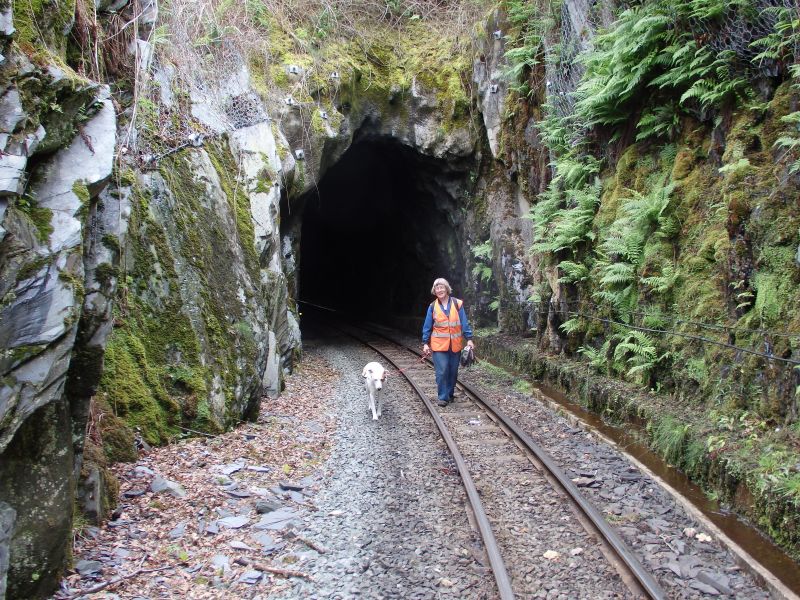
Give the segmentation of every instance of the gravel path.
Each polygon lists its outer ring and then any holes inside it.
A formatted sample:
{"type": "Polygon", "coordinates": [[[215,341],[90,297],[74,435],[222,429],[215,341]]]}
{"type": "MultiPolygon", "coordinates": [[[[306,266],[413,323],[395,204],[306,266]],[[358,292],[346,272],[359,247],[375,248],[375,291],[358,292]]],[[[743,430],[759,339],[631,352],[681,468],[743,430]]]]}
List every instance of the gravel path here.
{"type": "Polygon", "coordinates": [[[429,415],[398,374],[391,375],[384,397],[384,411],[380,420],[372,421],[360,372],[364,364],[375,359],[375,354],[346,337],[318,347],[314,339],[305,339],[306,353],[318,352],[343,375],[334,392],[333,410],[339,421],[321,490],[314,498],[318,510],[305,516],[302,535],[325,544],[325,554],[310,551],[302,556],[302,569],[313,576],[314,581],[294,580],[294,587],[273,596],[283,598],[492,598],[495,594],[492,577],[485,564],[481,542],[471,529],[465,509],[465,495],[454,467],[429,415]]]}
{"type": "MultiPolygon", "coordinates": [[[[316,337],[304,331],[305,359],[280,398],[264,402],[259,420],[218,437],[189,439],[142,455],[137,465],[121,464],[114,467],[122,483],[120,508],[104,528],[86,528],[78,534],[74,570],[64,581],[57,598],[79,598],[81,591],[105,586],[97,597],[125,599],[186,598],[204,599],[495,598],[497,594],[481,541],[473,529],[459,476],[430,416],[399,374],[390,374],[381,420],[372,421],[361,376],[363,365],[377,358],[373,352],[346,337],[316,337]]],[[[461,372],[545,448],[617,527],[622,536],[654,571],[671,598],[731,597],[763,600],[770,596],[736,566],[732,556],[701,529],[666,492],[618,452],[529,395],[514,390],[515,379],[495,369],[472,368],[461,372]]],[[[505,525],[497,535],[499,543],[523,548],[529,561],[510,560],[509,569],[520,599],[622,598],[631,596],[600,554],[598,543],[586,536],[552,490],[540,486],[536,469],[506,458],[513,451],[500,435],[495,446],[468,441],[475,416],[459,402],[441,411],[447,420],[463,422],[458,434],[474,466],[491,521],[505,525]]]]}

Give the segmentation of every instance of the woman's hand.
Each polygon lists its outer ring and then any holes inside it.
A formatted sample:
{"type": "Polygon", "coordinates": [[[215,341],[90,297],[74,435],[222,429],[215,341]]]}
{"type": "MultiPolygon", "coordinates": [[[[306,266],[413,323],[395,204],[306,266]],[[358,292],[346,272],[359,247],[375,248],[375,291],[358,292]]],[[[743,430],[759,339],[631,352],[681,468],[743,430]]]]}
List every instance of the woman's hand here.
{"type": "Polygon", "coordinates": [[[472,340],[468,340],[466,345],[468,348],[472,348],[474,351],[474,343],[472,340]]]}
{"type": "Polygon", "coordinates": [[[426,358],[427,357],[431,355],[431,351],[430,346],[426,343],[424,344],[423,345],[423,354],[426,358]]]}

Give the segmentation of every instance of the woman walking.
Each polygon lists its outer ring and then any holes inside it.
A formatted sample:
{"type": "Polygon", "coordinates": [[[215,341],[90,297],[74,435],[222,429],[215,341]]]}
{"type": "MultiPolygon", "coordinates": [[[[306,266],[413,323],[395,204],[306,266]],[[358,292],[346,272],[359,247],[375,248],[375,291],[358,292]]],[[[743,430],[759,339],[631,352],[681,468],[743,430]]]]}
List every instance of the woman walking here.
{"type": "Polygon", "coordinates": [[[474,348],[473,333],[467,319],[462,300],[451,297],[452,289],[446,279],[438,278],[434,281],[431,292],[437,298],[429,305],[422,331],[423,350],[424,356],[432,356],[435,369],[437,388],[437,405],[445,406],[454,399],[454,394],[457,377],[461,351],[464,347],[464,338],[467,347],[474,348]]]}

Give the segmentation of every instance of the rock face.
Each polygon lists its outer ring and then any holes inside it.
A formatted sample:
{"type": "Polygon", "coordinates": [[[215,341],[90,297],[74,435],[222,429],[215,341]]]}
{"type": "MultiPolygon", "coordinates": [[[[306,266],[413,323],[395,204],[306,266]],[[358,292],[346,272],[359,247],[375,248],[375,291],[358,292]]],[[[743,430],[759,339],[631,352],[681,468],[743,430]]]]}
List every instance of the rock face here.
{"type": "MultiPolygon", "coordinates": [[[[4,231],[0,252],[3,285],[0,324],[0,343],[4,349],[2,361],[3,386],[0,390],[0,496],[16,513],[7,548],[0,540],[0,555],[8,551],[11,557],[8,579],[9,593],[15,597],[36,597],[48,590],[64,565],[71,528],[75,485],[75,462],[80,460],[86,411],[70,401],[64,391],[85,302],[94,307],[100,287],[86,280],[93,269],[91,252],[85,254],[88,232],[96,230],[97,198],[111,175],[113,152],[116,141],[116,117],[106,90],[100,89],[90,103],[94,114],[84,123],[83,132],[32,172],[23,200],[18,195],[20,184],[6,185],[7,203],[2,226],[4,231]],[[93,222],[87,227],[87,216],[93,215],[93,222]]],[[[14,131],[25,114],[15,101],[5,102],[4,127],[9,130],[9,142],[45,138],[41,125],[33,135],[14,131]]],[[[13,146],[22,153],[36,151],[36,143],[13,146]]]]}

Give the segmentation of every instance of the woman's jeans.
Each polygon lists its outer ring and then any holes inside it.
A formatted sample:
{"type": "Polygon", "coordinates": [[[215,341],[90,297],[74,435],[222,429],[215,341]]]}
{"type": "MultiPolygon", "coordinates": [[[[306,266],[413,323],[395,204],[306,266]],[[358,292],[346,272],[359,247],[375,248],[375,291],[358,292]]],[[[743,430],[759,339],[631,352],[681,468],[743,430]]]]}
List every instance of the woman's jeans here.
{"type": "Polygon", "coordinates": [[[438,400],[448,401],[453,398],[460,359],[460,352],[454,352],[449,351],[436,351],[432,353],[432,359],[435,369],[438,400]]]}

